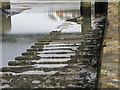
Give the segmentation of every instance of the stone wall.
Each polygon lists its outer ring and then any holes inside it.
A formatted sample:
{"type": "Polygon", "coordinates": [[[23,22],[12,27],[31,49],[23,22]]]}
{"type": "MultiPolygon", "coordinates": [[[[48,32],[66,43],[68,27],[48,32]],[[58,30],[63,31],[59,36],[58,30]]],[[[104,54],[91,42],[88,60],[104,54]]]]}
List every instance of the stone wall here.
{"type": "Polygon", "coordinates": [[[106,36],[106,40],[105,38],[104,42],[106,45],[106,47],[104,47],[102,60],[101,71],[100,87],[103,88],[119,88],[120,86],[120,76],[118,76],[120,68],[119,66],[120,64],[119,59],[119,55],[118,57],[119,53],[118,51],[119,45],[119,40],[118,42],[119,37],[118,24],[118,10],[120,10],[120,9],[118,9],[119,4],[117,3],[119,2],[111,2],[110,4],[109,2],[108,11],[108,17],[109,23],[107,32],[106,36]]]}

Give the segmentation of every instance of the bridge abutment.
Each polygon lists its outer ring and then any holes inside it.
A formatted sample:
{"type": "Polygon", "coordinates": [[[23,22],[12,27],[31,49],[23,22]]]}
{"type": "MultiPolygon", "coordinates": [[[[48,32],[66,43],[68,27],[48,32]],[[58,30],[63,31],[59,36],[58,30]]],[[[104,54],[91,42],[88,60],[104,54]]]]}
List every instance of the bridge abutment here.
{"type": "Polygon", "coordinates": [[[5,9],[10,9],[10,0],[0,0],[0,8],[5,9]]]}

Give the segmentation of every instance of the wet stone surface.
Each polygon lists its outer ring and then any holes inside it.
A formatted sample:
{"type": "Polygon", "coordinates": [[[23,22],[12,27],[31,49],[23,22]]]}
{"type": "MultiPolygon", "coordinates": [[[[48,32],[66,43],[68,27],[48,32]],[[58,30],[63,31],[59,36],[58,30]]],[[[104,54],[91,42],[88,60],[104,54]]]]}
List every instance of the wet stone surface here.
{"type": "Polygon", "coordinates": [[[81,33],[63,33],[59,31],[54,31],[44,37],[44,39],[36,43],[29,49],[28,49],[19,56],[14,59],[16,60],[11,61],[8,63],[9,67],[3,67],[1,70],[2,74],[1,72],[2,77],[1,81],[3,88],[70,88],[68,87],[75,88],[96,88],[97,86],[97,81],[98,69],[101,54],[104,29],[98,28],[100,29],[93,30],[89,30],[87,34],[82,35],[81,33]]]}

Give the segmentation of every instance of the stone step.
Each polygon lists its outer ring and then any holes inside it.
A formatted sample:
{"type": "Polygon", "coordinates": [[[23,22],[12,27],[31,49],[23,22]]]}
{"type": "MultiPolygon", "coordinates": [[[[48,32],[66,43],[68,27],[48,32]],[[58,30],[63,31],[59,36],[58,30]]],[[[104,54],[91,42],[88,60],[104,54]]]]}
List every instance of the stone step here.
{"type": "Polygon", "coordinates": [[[55,58],[53,57],[58,58],[65,57],[69,57],[76,54],[73,53],[69,54],[70,53],[66,54],[43,54],[45,53],[37,55],[40,56],[42,59],[43,57],[46,58],[44,57],[49,58],[53,58],[51,57],[55,58]]]}
{"type": "Polygon", "coordinates": [[[3,72],[8,72],[21,73],[25,71],[39,70],[48,71],[54,70],[52,71],[56,70],[55,71],[63,70],[62,69],[67,67],[69,65],[67,64],[33,64],[35,65],[21,66],[12,66],[4,67],[0,70],[3,72]]]}
{"type": "Polygon", "coordinates": [[[81,39],[77,39],[75,40],[53,40],[54,43],[79,43],[85,41],[81,39]]]}
{"type": "Polygon", "coordinates": [[[48,45],[50,43],[48,42],[37,42],[39,43],[35,43],[35,45],[48,45]]]}
{"type": "Polygon", "coordinates": [[[44,46],[47,47],[76,47],[81,45],[46,45],[48,46],[44,46]]]}
{"type": "Polygon", "coordinates": [[[56,38],[53,40],[78,40],[82,39],[82,37],[78,38],[79,37],[75,38],[56,38]]]}
{"type": "Polygon", "coordinates": [[[31,61],[26,61],[22,60],[20,61],[12,61],[8,62],[8,65],[11,66],[25,66],[37,64],[68,64],[77,63],[77,61],[75,60],[68,60],[64,61],[66,60],[60,61],[56,60],[58,61],[53,60],[49,61],[50,60],[45,61],[45,60],[31,61]]]}
{"type": "Polygon", "coordinates": [[[80,46],[68,46],[66,47],[44,47],[44,49],[55,49],[60,48],[58,49],[63,48],[68,48],[75,49],[80,46]]]}
{"type": "Polygon", "coordinates": [[[65,56],[62,57],[58,57],[52,56],[54,57],[41,57],[41,59],[60,59],[71,58],[66,56],[64,57],[65,56]]]}
{"type": "Polygon", "coordinates": [[[28,49],[25,51],[36,52],[40,52],[44,51],[57,50],[61,50],[66,51],[64,50],[75,51],[71,48],[57,48],[49,49],[51,48],[47,49],[42,48],[44,49],[39,49],[35,48],[37,49],[28,49]]]}
{"type": "Polygon", "coordinates": [[[19,56],[14,59],[17,60],[38,60],[42,58],[39,56],[35,56],[37,55],[33,56],[35,55],[31,56],[19,56]]]}
{"type": "Polygon", "coordinates": [[[74,54],[76,52],[39,52],[41,53],[37,53],[40,54],[74,54]]]}
{"type": "Polygon", "coordinates": [[[44,48],[44,45],[34,45],[36,46],[31,46],[31,48],[37,48],[41,49],[44,48]]]}

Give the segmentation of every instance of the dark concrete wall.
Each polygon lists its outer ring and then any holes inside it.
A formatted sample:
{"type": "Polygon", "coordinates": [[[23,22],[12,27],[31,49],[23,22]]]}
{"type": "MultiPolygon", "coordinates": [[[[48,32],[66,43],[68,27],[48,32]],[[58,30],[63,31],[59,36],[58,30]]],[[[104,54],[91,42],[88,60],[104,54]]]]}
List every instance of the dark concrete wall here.
{"type": "Polygon", "coordinates": [[[10,2],[2,2],[2,8],[5,9],[10,9],[10,2]]]}

